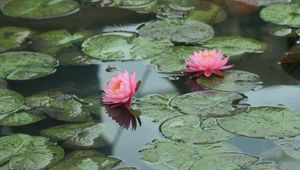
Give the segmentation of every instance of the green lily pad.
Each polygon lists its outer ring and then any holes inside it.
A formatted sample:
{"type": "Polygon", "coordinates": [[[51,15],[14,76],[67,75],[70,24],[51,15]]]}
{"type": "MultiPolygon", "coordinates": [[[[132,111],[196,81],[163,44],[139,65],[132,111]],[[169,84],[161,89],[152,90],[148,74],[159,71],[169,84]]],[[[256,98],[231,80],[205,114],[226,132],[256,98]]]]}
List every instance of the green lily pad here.
{"type": "Polygon", "coordinates": [[[224,77],[214,76],[208,78],[204,77],[201,77],[197,79],[197,83],[203,87],[209,89],[220,90],[224,91],[239,92],[244,93],[251,90],[255,89],[260,83],[259,79],[260,80],[258,75],[249,72],[236,70],[229,70],[225,72],[225,76],[224,77]]]}
{"type": "Polygon", "coordinates": [[[151,37],[155,39],[161,40],[162,39],[168,39],[175,43],[194,44],[199,44],[210,39],[214,36],[214,31],[212,27],[202,22],[194,21],[186,21],[174,19],[166,19],[162,20],[159,20],[146,25],[139,30],[139,34],[142,36],[151,37]]]}
{"type": "Polygon", "coordinates": [[[259,163],[249,167],[247,170],[284,170],[280,168],[279,165],[269,162],[261,162],[263,163],[259,163]]]}
{"type": "Polygon", "coordinates": [[[37,78],[44,77],[55,72],[55,67],[57,64],[57,60],[53,57],[45,54],[34,52],[25,51],[21,51],[19,52],[8,52],[2,53],[0,54],[0,58],[1,62],[0,63],[0,78],[4,78],[10,80],[25,80],[37,78]]]}
{"type": "Polygon", "coordinates": [[[32,36],[33,32],[29,29],[20,27],[1,27],[0,30],[0,52],[9,51],[7,50],[22,49],[23,47],[27,47],[25,45],[25,41],[32,36]]]}
{"type": "Polygon", "coordinates": [[[113,157],[102,156],[100,155],[95,151],[75,151],[70,154],[62,161],[50,169],[51,170],[66,170],[64,169],[73,170],[85,169],[88,170],[106,170],[111,169],[117,165],[121,162],[121,160],[113,157]]]}
{"type": "Polygon", "coordinates": [[[281,27],[277,27],[279,28],[274,28],[276,29],[271,30],[271,34],[275,36],[282,37],[290,35],[292,33],[292,29],[291,28],[281,27]]]}
{"type": "Polygon", "coordinates": [[[203,46],[205,48],[211,49],[222,50],[226,56],[233,56],[240,55],[246,53],[261,53],[265,51],[266,47],[267,46],[263,43],[259,41],[249,38],[242,37],[236,36],[225,36],[221,37],[216,37],[204,43],[203,46]]]}
{"type": "Polygon", "coordinates": [[[55,164],[64,157],[64,150],[59,146],[54,143],[50,142],[47,138],[27,135],[23,134],[14,134],[8,136],[0,137],[0,165],[6,162],[8,162],[9,169],[33,169],[31,170],[44,169],[50,167],[55,164]]]}
{"type": "Polygon", "coordinates": [[[118,33],[102,34],[91,37],[82,43],[82,51],[88,55],[97,59],[108,61],[131,60],[135,60],[146,59],[157,55],[169,49],[173,44],[167,40],[163,40],[157,41],[151,38],[147,37],[137,37],[133,34],[129,33],[122,33],[120,32],[118,33]]]}
{"type": "Polygon", "coordinates": [[[296,32],[297,35],[300,36],[300,29],[297,29],[296,32]]]}
{"type": "Polygon", "coordinates": [[[114,6],[130,7],[139,6],[143,6],[153,2],[154,1],[156,0],[114,0],[114,6]]]}
{"type": "Polygon", "coordinates": [[[295,27],[299,27],[300,25],[300,5],[297,3],[289,3],[285,4],[279,3],[280,4],[275,4],[267,7],[261,10],[260,15],[261,17],[264,21],[273,23],[279,25],[285,25],[295,27]]]}
{"type": "Polygon", "coordinates": [[[185,115],[181,116],[178,116],[171,118],[161,124],[160,130],[165,137],[172,140],[177,141],[182,141],[187,143],[196,144],[200,144],[215,143],[230,139],[234,136],[234,135],[222,129],[218,126],[215,118],[212,118],[204,119],[198,116],[194,115],[185,115]]]}
{"type": "Polygon", "coordinates": [[[235,114],[240,111],[245,109],[246,108],[242,107],[233,104],[245,98],[241,95],[237,93],[225,92],[219,91],[215,91],[211,90],[213,91],[206,91],[194,92],[186,94],[179,96],[175,96],[170,102],[170,106],[175,108],[184,113],[188,114],[192,114],[199,115],[207,117],[214,117],[227,116],[235,114]]]}
{"type": "Polygon", "coordinates": [[[35,123],[42,120],[46,118],[46,117],[44,114],[40,113],[34,113],[34,111],[28,111],[24,110],[26,111],[20,111],[8,113],[4,115],[1,115],[0,120],[0,126],[21,126],[30,124],[35,123]]]}
{"type": "Polygon", "coordinates": [[[271,138],[276,137],[280,138],[287,137],[292,137],[300,134],[300,123],[299,125],[300,117],[300,113],[292,111],[286,108],[281,107],[265,106],[258,107],[250,107],[244,112],[234,116],[226,118],[220,119],[218,120],[218,124],[224,129],[230,132],[250,137],[259,138],[271,138]]]}
{"type": "Polygon", "coordinates": [[[61,30],[56,30],[43,33],[38,35],[34,37],[33,42],[33,49],[40,52],[46,53],[52,55],[56,55],[57,51],[61,50],[60,49],[72,46],[74,42],[80,41],[92,35],[92,32],[84,31],[86,32],[79,32],[73,34],[73,35],[68,31],[63,29],[61,30]]]}
{"type": "Polygon", "coordinates": [[[162,0],[162,2],[161,3],[168,6],[169,7],[175,10],[184,11],[188,11],[193,10],[198,4],[199,6],[199,1],[195,0],[162,0]]]}
{"type": "Polygon", "coordinates": [[[68,15],[78,11],[80,6],[78,2],[74,0],[55,0],[57,1],[49,0],[25,0],[27,1],[21,0],[9,0],[3,2],[0,7],[3,14],[12,17],[27,19],[46,19],[60,17],[68,15]]]}
{"type": "Polygon", "coordinates": [[[23,104],[24,103],[24,99],[22,95],[14,91],[9,90],[5,89],[0,89],[0,115],[15,111],[19,109],[23,104]]]}
{"type": "Polygon", "coordinates": [[[160,95],[156,94],[158,95],[151,95],[141,98],[136,99],[136,100],[134,103],[134,108],[135,108],[140,111],[141,116],[149,117],[149,118],[153,119],[154,122],[161,122],[171,117],[182,115],[179,112],[168,107],[169,98],[165,97],[167,96],[160,95]]]}
{"type": "Polygon", "coordinates": [[[93,120],[92,119],[91,115],[87,108],[88,103],[78,98],[74,95],[64,94],[62,92],[58,91],[50,91],[48,92],[43,92],[26,98],[25,103],[28,107],[39,109],[43,111],[49,115],[51,117],[55,119],[70,122],[81,122],[93,120]]]}
{"type": "Polygon", "coordinates": [[[201,3],[202,8],[198,9],[198,8],[189,12],[187,16],[187,20],[189,20],[200,21],[205,23],[212,24],[216,23],[218,20],[218,16],[221,9],[220,6],[219,6],[214,3],[212,3],[206,2],[205,1],[201,3]]]}
{"type": "Polygon", "coordinates": [[[281,150],[286,154],[291,157],[295,159],[300,160],[300,147],[299,149],[300,143],[300,136],[295,136],[297,137],[291,138],[280,139],[274,142],[280,147],[280,151],[281,150]]]}
{"type": "Polygon", "coordinates": [[[170,169],[187,170],[185,169],[194,170],[199,170],[199,167],[204,170],[223,170],[244,169],[255,163],[259,159],[256,157],[244,154],[238,153],[233,152],[231,148],[223,144],[194,145],[187,144],[183,143],[167,142],[161,141],[156,141],[147,148],[142,150],[142,157],[141,159],[145,161],[147,165],[154,169],[170,169]]]}
{"type": "Polygon", "coordinates": [[[150,62],[155,68],[158,72],[162,73],[166,73],[170,74],[175,73],[181,73],[182,70],[186,69],[186,65],[184,62],[188,57],[191,54],[196,51],[199,51],[204,49],[202,47],[194,46],[176,46],[170,49],[170,50],[160,54],[152,58],[150,58],[150,62]]]}
{"type": "Polygon", "coordinates": [[[47,129],[42,130],[41,133],[44,136],[48,137],[52,140],[57,141],[63,141],[62,145],[69,148],[95,148],[102,147],[107,145],[106,139],[102,138],[104,125],[99,123],[89,122],[85,122],[87,123],[80,123],[68,124],[51,127],[47,129]]]}

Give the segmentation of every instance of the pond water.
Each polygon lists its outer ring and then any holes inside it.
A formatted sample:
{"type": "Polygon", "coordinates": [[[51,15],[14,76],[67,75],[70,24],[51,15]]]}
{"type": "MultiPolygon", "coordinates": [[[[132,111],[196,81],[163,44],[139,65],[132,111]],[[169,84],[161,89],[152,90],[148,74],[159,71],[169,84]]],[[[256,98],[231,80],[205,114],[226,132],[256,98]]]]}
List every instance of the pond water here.
{"type": "MultiPolygon", "coordinates": [[[[241,70],[256,74],[260,77],[262,84],[242,94],[246,97],[240,103],[251,106],[276,106],[288,108],[300,114],[300,69],[299,64],[280,64],[281,60],[287,51],[297,44],[298,36],[294,34],[283,36],[276,36],[269,33],[280,26],[265,21],[261,19],[260,12],[265,6],[258,7],[232,1],[225,3],[216,2],[221,6],[222,16],[219,22],[212,24],[214,31],[214,37],[223,36],[238,36],[247,37],[265,43],[267,47],[263,53],[246,53],[229,62],[234,64],[234,70],[241,70]]],[[[129,72],[136,71],[137,79],[143,81],[135,97],[140,98],[153,94],[181,95],[199,90],[188,82],[196,82],[188,77],[177,76],[178,74],[166,74],[158,73],[149,63],[142,61],[111,61],[95,62],[89,65],[67,65],[68,58],[56,67],[56,72],[47,76],[28,80],[10,80],[6,78],[9,89],[18,92],[24,97],[28,97],[44,91],[59,89],[66,94],[74,94],[80,98],[91,96],[100,103],[102,93],[108,81],[119,71],[128,70],[129,72]]],[[[120,31],[137,33],[142,25],[158,19],[154,13],[138,13],[129,9],[118,7],[102,7],[96,2],[92,3],[81,6],[79,11],[66,16],[50,19],[34,20],[8,16],[0,13],[0,28],[10,26],[30,28],[37,34],[54,30],[65,29],[72,33],[82,30],[92,31],[93,35],[105,32],[113,32],[120,31]]],[[[155,167],[141,159],[143,153],[140,151],[155,140],[165,141],[167,140],[161,132],[161,121],[155,121],[151,118],[142,114],[139,118],[141,123],[136,129],[122,127],[107,114],[103,106],[96,106],[97,113],[93,115],[93,121],[103,123],[105,127],[101,135],[106,139],[106,146],[90,148],[106,156],[113,156],[123,161],[116,167],[135,167],[142,170],[153,169],[171,169],[172,165],[176,169],[188,169],[189,166],[179,168],[180,162],[171,164],[176,160],[167,160],[164,165],[159,168],[155,167]]],[[[238,152],[261,158],[255,163],[268,162],[287,170],[297,170],[300,166],[299,140],[293,147],[286,149],[290,155],[277,145],[277,138],[293,137],[300,134],[293,135],[264,137],[247,137],[236,130],[227,130],[241,135],[235,135],[229,139],[224,141],[238,148],[238,152]]],[[[47,118],[35,123],[21,126],[0,126],[0,136],[2,137],[13,134],[21,133],[39,137],[42,130],[59,125],[67,124],[68,122],[47,117],[47,118]]],[[[81,41],[59,50],[56,55],[77,55],[81,47],[81,41]]],[[[67,147],[61,142],[57,143],[63,146],[66,155],[76,150],[87,149],[83,147],[67,147]]],[[[37,51],[31,43],[27,48],[8,50],[11,51],[37,51]]],[[[8,168],[7,163],[13,156],[3,162],[0,155],[0,169],[8,168]]],[[[198,167],[190,165],[191,169],[204,170],[199,162],[198,167]]],[[[269,131],[263,128],[258,131],[269,131]]],[[[280,125],[279,129],[285,129],[280,125]]],[[[128,123],[128,119],[123,120],[128,123]]],[[[289,26],[281,26],[287,28],[289,26]]]]}

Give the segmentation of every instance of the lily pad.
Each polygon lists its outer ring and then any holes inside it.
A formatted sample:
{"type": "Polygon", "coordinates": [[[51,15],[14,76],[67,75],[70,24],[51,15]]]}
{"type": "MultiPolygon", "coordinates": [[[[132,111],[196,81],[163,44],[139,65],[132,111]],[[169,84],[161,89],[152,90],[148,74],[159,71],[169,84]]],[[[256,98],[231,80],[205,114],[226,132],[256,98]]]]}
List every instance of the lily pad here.
{"type": "Polygon", "coordinates": [[[276,137],[280,138],[287,137],[292,137],[300,134],[300,123],[299,125],[300,117],[300,113],[292,111],[286,108],[281,107],[265,106],[261,106],[257,107],[250,107],[244,112],[234,116],[226,118],[220,119],[218,120],[218,124],[224,129],[230,132],[250,137],[259,138],[272,138],[276,137]]]}
{"type": "Polygon", "coordinates": [[[8,162],[9,169],[33,169],[31,170],[40,169],[44,169],[50,167],[55,164],[64,157],[64,150],[59,146],[54,143],[50,142],[47,138],[27,135],[23,134],[15,134],[7,136],[0,137],[0,165],[6,162],[8,162]]]}
{"type": "Polygon", "coordinates": [[[15,111],[20,108],[23,104],[24,103],[24,99],[22,95],[14,91],[9,90],[5,89],[0,89],[0,115],[15,111]]]}
{"type": "Polygon", "coordinates": [[[82,123],[68,124],[51,127],[47,129],[42,130],[41,133],[44,136],[48,137],[52,140],[57,141],[63,141],[62,145],[69,148],[95,148],[102,147],[107,145],[106,139],[103,138],[103,131],[104,125],[99,123],[89,122],[85,122],[87,123],[82,123]]]}
{"type": "Polygon", "coordinates": [[[168,39],[175,43],[194,44],[199,44],[210,39],[214,36],[214,31],[212,27],[202,22],[196,21],[186,21],[174,19],[165,19],[163,20],[159,20],[148,24],[143,27],[139,30],[139,34],[142,36],[151,37],[155,39],[161,40],[162,39],[168,39]]]}
{"type": "Polygon", "coordinates": [[[1,27],[0,30],[0,52],[2,52],[10,50],[21,49],[24,47],[26,47],[25,45],[25,41],[32,36],[33,32],[29,29],[20,27],[1,27]]]}
{"type": "Polygon", "coordinates": [[[92,35],[94,33],[86,31],[85,31],[74,33],[73,35],[68,31],[63,29],[61,30],[56,30],[43,33],[38,35],[33,38],[33,49],[40,52],[46,53],[52,55],[56,55],[57,51],[61,50],[60,49],[72,46],[73,43],[76,42],[80,41],[92,35]]]}
{"type": "Polygon", "coordinates": [[[88,121],[92,120],[91,113],[88,111],[87,106],[89,103],[82,100],[78,98],[74,95],[64,94],[62,92],[58,91],[50,91],[48,92],[43,92],[26,98],[25,103],[28,106],[32,108],[38,109],[45,112],[46,113],[51,117],[55,119],[70,122],[81,122],[88,121]]]}
{"type": "Polygon", "coordinates": [[[216,37],[204,43],[203,46],[205,48],[211,49],[222,50],[226,56],[235,56],[240,55],[246,53],[261,53],[265,51],[266,47],[267,46],[263,43],[259,41],[249,38],[242,37],[236,36],[224,36],[220,37],[216,37]]]}
{"type": "Polygon", "coordinates": [[[300,143],[300,136],[295,136],[297,137],[291,138],[280,139],[274,142],[280,147],[280,151],[281,150],[286,154],[291,157],[295,159],[300,160],[300,147],[299,149],[300,143]]]}
{"type": "Polygon", "coordinates": [[[197,0],[162,0],[162,2],[161,3],[168,6],[169,7],[175,10],[184,11],[188,11],[193,10],[198,4],[199,6],[199,1],[197,0]]]}
{"type": "Polygon", "coordinates": [[[134,103],[134,107],[138,110],[140,111],[141,116],[149,117],[149,118],[153,119],[154,122],[161,122],[171,117],[181,115],[181,113],[168,107],[169,98],[165,97],[167,96],[160,95],[156,94],[158,95],[151,95],[141,98],[136,99],[136,100],[134,103]]]}
{"type": "Polygon", "coordinates": [[[267,7],[261,10],[260,15],[261,17],[264,21],[273,23],[279,25],[285,25],[295,27],[299,27],[300,25],[300,5],[297,3],[289,3],[285,4],[279,3],[267,7]]]}
{"type": "Polygon", "coordinates": [[[283,170],[283,169],[279,167],[279,165],[269,162],[261,162],[263,163],[259,163],[249,167],[247,170],[283,170]]]}
{"type": "Polygon", "coordinates": [[[55,0],[57,1],[49,0],[25,0],[27,1],[21,0],[9,0],[3,2],[0,7],[3,14],[12,17],[27,19],[46,19],[60,17],[68,15],[78,11],[80,6],[79,7],[79,3],[75,0],[55,0]]]}
{"type": "Polygon", "coordinates": [[[211,118],[205,119],[195,115],[184,115],[182,116],[178,116],[171,118],[166,121],[161,125],[160,129],[162,133],[166,138],[176,141],[182,141],[187,143],[196,144],[200,144],[215,143],[230,139],[235,135],[232,134],[227,132],[218,126],[215,118],[211,118]]]}
{"type": "Polygon", "coordinates": [[[292,33],[292,29],[290,28],[283,27],[279,27],[277,28],[276,28],[272,30],[271,29],[271,33],[270,31],[271,35],[278,36],[278,37],[282,37],[290,35],[292,33]]]}
{"type": "Polygon", "coordinates": [[[114,6],[130,7],[139,6],[143,6],[153,2],[154,1],[156,0],[114,0],[114,6]]]}
{"type": "Polygon", "coordinates": [[[100,155],[95,151],[75,151],[70,154],[62,161],[50,169],[51,170],[66,170],[64,169],[73,170],[85,169],[88,170],[106,170],[111,169],[117,165],[121,162],[121,160],[113,157],[102,156],[100,155]]]}
{"type": "Polygon", "coordinates": [[[46,117],[44,114],[40,113],[34,113],[34,111],[29,111],[31,110],[26,111],[26,110],[24,111],[20,111],[8,113],[0,116],[0,126],[21,126],[31,124],[42,120],[46,118],[46,117]]]}
{"type": "Polygon", "coordinates": [[[161,73],[165,73],[172,74],[181,73],[182,70],[186,69],[186,65],[184,62],[188,57],[191,54],[195,51],[203,50],[203,48],[202,47],[194,46],[176,46],[170,49],[170,50],[160,54],[152,58],[150,58],[150,63],[154,66],[157,71],[161,73]]]}
{"type": "Polygon", "coordinates": [[[171,100],[169,105],[174,108],[175,108],[184,113],[189,114],[200,115],[206,117],[212,117],[229,116],[235,114],[240,111],[246,109],[243,107],[233,104],[245,98],[241,95],[237,93],[225,92],[219,91],[215,91],[211,90],[213,91],[204,91],[188,93],[180,96],[176,96],[171,100]]]}
{"type": "Polygon", "coordinates": [[[45,54],[34,52],[25,51],[22,51],[18,52],[10,52],[2,53],[0,54],[0,58],[1,62],[0,63],[0,78],[4,78],[10,80],[24,80],[33,79],[37,78],[44,77],[55,72],[55,67],[57,64],[57,60],[53,57],[45,54]]]}
{"type": "Polygon", "coordinates": [[[208,78],[202,77],[201,77],[197,79],[197,83],[203,87],[209,89],[220,90],[224,91],[239,92],[244,93],[251,90],[255,89],[260,83],[259,79],[260,80],[258,75],[249,72],[236,70],[230,70],[225,72],[225,76],[224,77],[214,76],[208,78]]]}
{"type": "Polygon", "coordinates": [[[233,152],[231,148],[223,144],[194,145],[187,144],[181,143],[158,141],[154,141],[154,143],[150,144],[148,148],[142,150],[142,157],[141,159],[145,161],[147,165],[154,169],[170,169],[187,170],[185,169],[194,170],[199,170],[199,167],[204,170],[226,170],[241,169],[245,169],[256,162],[259,158],[252,156],[233,152]]]}
{"type": "Polygon", "coordinates": [[[7,82],[5,80],[1,79],[0,80],[0,89],[7,89],[7,82]]]}
{"type": "Polygon", "coordinates": [[[118,33],[102,34],[91,37],[82,43],[82,48],[83,52],[92,57],[105,61],[133,60],[137,60],[150,58],[159,54],[169,49],[173,44],[167,40],[163,40],[157,41],[151,38],[147,37],[138,37],[134,34],[128,33],[122,33],[120,32],[118,33]]]}
{"type": "Polygon", "coordinates": [[[187,20],[191,20],[205,22],[203,23],[213,24],[217,22],[219,18],[220,12],[221,9],[219,5],[217,5],[214,3],[212,3],[204,1],[204,2],[201,3],[201,7],[200,9],[198,8],[189,12],[187,16],[187,20]]]}

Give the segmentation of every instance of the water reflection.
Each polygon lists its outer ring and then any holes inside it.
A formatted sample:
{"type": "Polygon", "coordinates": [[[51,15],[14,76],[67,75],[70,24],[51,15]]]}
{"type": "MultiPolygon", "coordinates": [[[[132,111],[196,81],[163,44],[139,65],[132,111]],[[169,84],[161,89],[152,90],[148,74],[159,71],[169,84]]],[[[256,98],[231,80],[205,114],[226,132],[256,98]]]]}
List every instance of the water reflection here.
{"type": "Polygon", "coordinates": [[[138,125],[141,126],[141,121],[139,117],[136,112],[137,111],[132,110],[128,110],[123,107],[112,108],[108,106],[105,106],[105,111],[108,115],[110,117],[122,127],[122,128],[127,129],[128,129],[131,124],[132,130],[136,130],[136,129],[138,125]]]}

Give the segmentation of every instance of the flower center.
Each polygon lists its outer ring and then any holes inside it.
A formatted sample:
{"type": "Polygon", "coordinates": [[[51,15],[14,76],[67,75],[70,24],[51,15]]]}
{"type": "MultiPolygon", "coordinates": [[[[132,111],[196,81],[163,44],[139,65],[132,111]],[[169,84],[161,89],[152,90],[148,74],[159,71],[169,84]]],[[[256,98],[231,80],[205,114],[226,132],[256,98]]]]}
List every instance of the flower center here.
{"type": "Polygon", "coordinates": [[[208,60],[214,57],[214,55],[210,53],[204,55],[203,56],[202,54],[201,59],[206,60],[208,60]]]}
{"type": "Polygon", "coordinates": [[[122,81],[123,80],[119,80],[113,85],[112,90],[114,94],[116,90],[120,89],[120,88],[122,81]]]}

